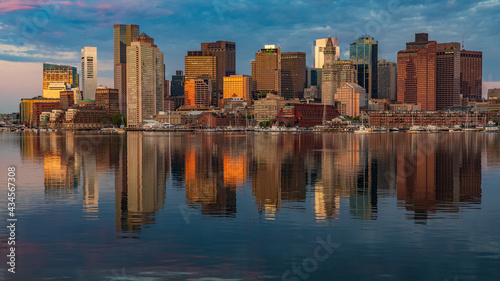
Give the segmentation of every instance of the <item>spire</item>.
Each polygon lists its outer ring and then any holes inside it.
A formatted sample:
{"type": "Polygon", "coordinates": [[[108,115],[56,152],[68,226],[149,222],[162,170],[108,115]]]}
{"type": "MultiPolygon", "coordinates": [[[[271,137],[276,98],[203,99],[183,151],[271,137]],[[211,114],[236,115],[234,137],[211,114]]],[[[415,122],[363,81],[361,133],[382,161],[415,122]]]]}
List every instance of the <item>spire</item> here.
{"type": "Polygon", "coordinates": [[[325,54],[327,53],[331,53],[335,54],[335,49],[333,45],[333,42],[331,36],[329,36],[324,52],[325,54]]]}

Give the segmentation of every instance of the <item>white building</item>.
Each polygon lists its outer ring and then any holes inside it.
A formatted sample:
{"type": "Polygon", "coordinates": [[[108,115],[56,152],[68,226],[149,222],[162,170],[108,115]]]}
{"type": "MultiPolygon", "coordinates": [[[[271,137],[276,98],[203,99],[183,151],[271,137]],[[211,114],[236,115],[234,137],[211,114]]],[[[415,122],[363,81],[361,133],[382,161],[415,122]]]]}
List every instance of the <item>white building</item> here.
{"type": "Polygon", "coordinates": [[[84,49],[81,49],[81,73],[82,81],[81,86],[84,97],[84,99],[88,99],[95,100],[95,96],[97,85],[97,47],[84,47],[84,49]]]}
{"type": "MultiPolygon", "coordinates": [[[[323,38],[325,39],[317,39],[314,43],[314,53],[313,55],[314,59],[314,63],[313,67],[316,68],[323,68],[324,64],[324,48],[325,50],[327,44],[328,38],[323,38]]],[[[340,48],[338,45],[338,38],[332,38],[332,42],[335,49],[335,55],[334,59],[339,61],[340,57],[340,48]]]]}

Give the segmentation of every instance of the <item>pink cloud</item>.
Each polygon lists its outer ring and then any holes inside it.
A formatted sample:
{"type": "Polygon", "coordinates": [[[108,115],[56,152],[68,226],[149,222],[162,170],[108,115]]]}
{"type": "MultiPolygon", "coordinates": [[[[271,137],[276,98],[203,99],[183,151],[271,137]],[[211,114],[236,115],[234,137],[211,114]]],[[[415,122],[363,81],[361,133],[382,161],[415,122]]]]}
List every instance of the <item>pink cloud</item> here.
{"type": "Polygon", "coordinates": [[[11,0],[13,1],[8,1],[1,3],[0,4],[0,14],[2,14],[15,11],[26,10],[31,10],[35,8],[36,2],[32,1],[31,1],[11,0]]]}

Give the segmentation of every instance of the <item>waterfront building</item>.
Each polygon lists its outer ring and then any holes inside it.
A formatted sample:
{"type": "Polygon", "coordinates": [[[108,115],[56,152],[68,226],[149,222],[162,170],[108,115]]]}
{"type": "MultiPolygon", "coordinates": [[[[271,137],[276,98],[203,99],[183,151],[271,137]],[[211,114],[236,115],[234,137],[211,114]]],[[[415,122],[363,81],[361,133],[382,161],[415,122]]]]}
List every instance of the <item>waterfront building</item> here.
{"type": "Polygon", "coordinates": [[[331,37],[329,37],[326,46],[324,50],[324,59],[325,63],[322,69],[322,87],[321,91],[322,97],[322,103],[328,105],[334,105],[335,96],[336,94],[338,85],[337,80],[337,67],[334,59],[335,51],[331,37]]]}
{"type": "Polygon", "coordinates": [[[105,110],[107,115],[111,115],[115,114],[120,113],[119,106],[119,90],[117,89],[112,89],[108,88],[105,86],[99,86],[96,90],[96,94],[95,105],[105,110]]]}
{"type": "MultiPolygon", "coordinates": [[[[314,41],[313,57],[314,59],[313,67],[321,69],[324,65],[325,64],[324,57],[324,51],[326,47],[328,39],[329,38],[325,38],[321,39],[318,39],[314,41]]],[[[340,57],[340,48],[338,45],[338,38],[334,37],[333,39],[332,37],[332,42],[335,49],[335,54],[334,59],[339,61],[340,57]]]]}
{"type": "Polygon", "coordinates": [[[287,103],[279,112],[276,116],[275,123],[301,127],[311,127],[319,125],[323,125],[324,121],[329,121],[337,117],[339,113],[335,107],[330,105],[314,104],[307,104],[287,103]]]}
{"type": "Polygon", "coordinates": [[[50,99],[39,96],[29,99],[21,99],[20,108],[20,123],[29,126],[38,126],[39,118],[41,113],[46,110],[50,110],[60,108],[60,99],[50,99]]]}
{"type": "Polygon", "coordinates": [[[59,91],[66,90],[66,86],[63,90],[61,85],[65,84],[70,85],[67,87],[79,87],[79,78],[76,67],[65,65],[51,64],[43,63],[43,97],[48,98],[59,98],[59,91]],[[49,89],[49,85],[53,84],[59,89],[49,89]]]}
{"type": "Polygon", "coordinates": [[[428,41],[428,34],[415,34],[415,42],[406,43],[406,49],[398,52],[397,59],[398,69],[397,78],[397,101],[400,103],[406,103],[421,104],[422,110],[436,110],[436,57],[437,41],[428,41]]]}
{"type": "Polygon", "coordinates": [[[280,94],[281,90],[281,48],[274,45],[265,45],[265,47],[255,54],[255,66],[254,68],[255,90],[263,94],[271,93],[280,94]]]}
{"type": "Polygon", "coordinates": [[[384,60],[379,60],[377,69],[378,73],[378,77],[377,81],[378,85],[378,99],[386,99],[394,101],[397,100],[397,63],[384,60]]]}
{"type": "Polygon", "coordinates": [[[254,119],[258,122],[268,121],[274,119],[280,110],[288,103],[300,103],[300,100],[286,100],[282,97],[277,96],[279,95],[268,94],[266,98],[264,98],[254,101],[254,119]]]}
{"type": "Polygon", "coordinates": [[[132,43],[127,49],[127,125],[131,127],[141,127],[144,120],[152,119],[152,116],[163,110],[164,100],[164,83],[165,79],[163,54],[154,43],[154,39],[143,33],[133,39],[132,43]]]}
{"type": "Polygon", "coordinates": [[[354,117],[360,116],[361,112],[361,108],[368,106],[368,100],[366,92],[364,88],[357,84],[353,83],[347,83],[339,88],[336,96],[336,100],[339,104],[337,107],[340,112],[340,114],[349,116],[354,117]]]}
{"type": "Polygon", "coordinates": [[[357,73],[357,83],[367,91],[369,98],[378,98],[377,92],[378,90],[378,63],[378,41],[374,40],[371,36],[362,36],[354,40],[354,42],[350,44],[350,60],[354,63],[357,73]]]}
{"type": "Polygon", "coordinates": [[[390,128],[397,127],[409,128],[412,126],[426,126],[430,125],[439,126],[459,126],[467,124],[486,124],[494,115],[488,112],[474,113],[463,111],[458,112],[440,111],[412,111],[414,112],[406,111],[402,112],[390,111],[384,112],[367,112],[371,126],[382,126],[390,128]]]}
{"type": "Polygon", "coordinates": [[[303,98],[304,94],[304,89],[306,85],[306,54],[302,52],[285,52],[281,54],[281,95],[286,98],[303,98]]]}
{"type": "Polygon", "coordinates": [[[247,124],[247,119],[243,115],[239,114],[228,113],[224,113],[206,112],[200,118],[198,122],[200,124],[207,128],[228,127],[230,126],[235,127],[245,127],[247,124]]]}
{"type": "Polygon", "coordinates": [[[212,80],[208,79],[185,79],[185,106],[198,107],[209,107],[211,103],[212,80]]]}
{"type": "Polygon", "coordinates": [[[234,97],[238,97],[244,100],[249,100],[251,97],[251,77],[244,75],[232,75],[228,77],[224,77],[224,85],[223,98],[228,99],[234,97]]]}
{"type": "Polygon", "coordinates": [[[81,51],[81,75],[82,79],[81,84],[81,88],[83,93],[84,99],[95,99],[95,92],[97,88],[97,47],[84,47],[81,51]]]}
{"type": "Polygon", "coordinates": [[[172,97],[183,96],[184,96],[184,89],[185,77],[182,70],[177,70],[175,75],[172,75],[171,86],[171,92],[170,92],[172,97]]]}
{"type": "Polygon", "coordinates": [[[119,90],[119,94],[120,112],[123,114],[127,114],[127,52],[126,48],[131,45],[134,39],[139,36],[139,25],[130,25],[116,24],[113,28],[113,36],[114,58],[114,88],[119,90]]]}

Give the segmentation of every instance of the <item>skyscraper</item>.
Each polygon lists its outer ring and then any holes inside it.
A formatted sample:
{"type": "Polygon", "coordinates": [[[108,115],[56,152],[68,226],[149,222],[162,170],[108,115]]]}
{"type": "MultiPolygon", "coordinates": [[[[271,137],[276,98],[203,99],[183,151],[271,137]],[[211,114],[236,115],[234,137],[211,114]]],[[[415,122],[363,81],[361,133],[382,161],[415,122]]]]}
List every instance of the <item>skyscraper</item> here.
{"type": "Polygon", "coordinates": [[[476,51],[460,50],[460,82],[461,94],[465,98],[473,100],[481,100],[482,96],[482,52],[476,51]]]}
{"type": "MultiPolygon", "coordinates": [[[[324,50],[326,46],[328,38],[323,38],[325,39],[319,39],[315,40],[314,45],[314,51],[313,55],[314,61],[313,67],[316,68],[323,68],[324,62],[324,50]]],[[[335,49],[336,54],[335,56],[335,60],[339,60],[340,58],[340,48],[338,45],[338,38],[332,38],[333,45],[335,49]]]]}
{"type": "Polygon", "coordinates": [[[211,103],[212,81],[209,79],[186,79],[185,84],[185,106],[189,106],[208,107],[211,103]]]}
{"type": "Polygon", "coordinates": [[[326,46],[324,50],[324,58],[325,62],[322,71],[322,103],[326,105],[334,105],[335,101],[335,95],[337,91],[337,67],[335,63],[335,49],[331,37],[329,37],[326,46]]]}
{"type": "Polygon", "coordinates": [[[350,45],[350,59],[355,65],[358,77],[358,84],[367,91],[369,98],[377,98],[377,82],[378,74],[377,70],[378,52],[378,42],[370,36],[362,36],[352,42],[350,45]]]}
{"type": "Polygon", "coordinates": [[[436,66],[436,109],[441,109],[460,105],[460,43],[437,43],[436,66]]]}
{"type": "Polygon", "coordinates": [[[164,73],[163,54],[154,43],[154,39],[143,33],[136,37],[127,49],[127,63],[126,67],[127,71],[127,123],[129,127],[141,127],[144,120],[150,119],[156,114],[163,109],[164,89],[164,84],[165,78],[164,73]]]}
{"type": "Polygon", "coordinates": [[[114,88],[119,90],[120,111],[122,114],[126,114],[127,107],[126,103],[127,99],[127,78],[126,61],[127,63],[126,47],[131,45],[133,39],[139,36],[139,25],[126,25],[118,24],[114,26],[113,30],[114,54],[114,88]]]}
{"type": "Polygon", "coordinates": [[[288,98],[303,98],[304,93],[304,89],[306,85],[306,54],[302,52],[286,52],[281,54],[282,73],[281,78],[281,93],[283,97],[288,98]]]}
{"type": "Polygon", "coordinates": [[[176,75],[172,75],[171,90],[171,96],[174,97],[179,96],[183,96],[184,94],[184,85],[185,77],[182,70],[177,70],[176,73],[176,75]]]}
{"type": "Polygon", "coordinates": [[[420,103],[422,110],[436,110],[436,59],[437,41],[428,41],[428,34],[415,34],[415,42],[406,43],[406,49],[398,52],[397,95],[397,101],[403,103],[415,104],[420,103]]]}
{"type": "Polygon", "coordinates": [[[81,49],[81,68],[82,84],[81,88],[84,96],[84,99],[88,99],[95,100],[95,95],[97,87],[97,47],[84,47],[84,49],[81,49]]]}
{"type": "Polygon", "coordinates": [[[337,68],[337,86],[338,88],[342,87],[345,83],[352,83],[356,84],[357,80],[357,74],[355,66],[353,62],[349,60],[336,60],[335,64],[337,68]]]}
{"type": "Polygon", "coordinates": [[[270,93],[280,93],[281,89],[281,48],[274,45],[265,45],[265,47],[255,54],[255,75],[256,91],[258,91],[265,94],[270,93]]]}
{"type": "Polygon", "coordinates": [[[60,65],[43,63],[43,97],[48,98],[59,98],[59,94],[58,91],[50,91],[49,86],[56,83],[64,83],[70,85],[73,87],[78,87],[79,83],[79,78],[76,67],[65,65],[60,65]]]}
{"type": "Polygon", "coordinates": [[[220,93],[224,92],[223,91],[223,77],[236,74],[236,45],[234,42],[222,41],[216,41],[218,42],[205,43],[201,43],[201,51],[207,55],[212,55],[216,57],[217,61],[217,88],[220,93]]]}
{"type": "Polygon", "coordinates": [[[212,81],[211,96],[211,101],[215,106],[217,102],[218,104],[219,94],[218,82],[217,57],[214,55],[210,55],[207,53],[200,51],[188,51],[188,54],[185,58],[185,80],[194,79],[208,79],[212,81]]]}
{"type": "Polygon", "coordinates": [[[223,98],[228,99],[226,98],[231,98],[234,96],[247,100],[251,98],[251,77],[244,75],[232,75],[228,77],[224,77],[224,89],[223,98]]]}
{"type": "Polygon", "coordinates": [[[397,100],[397,63],[384,60],[380,60],[378,63],[378,98],[382,99],[397,100]]]}

